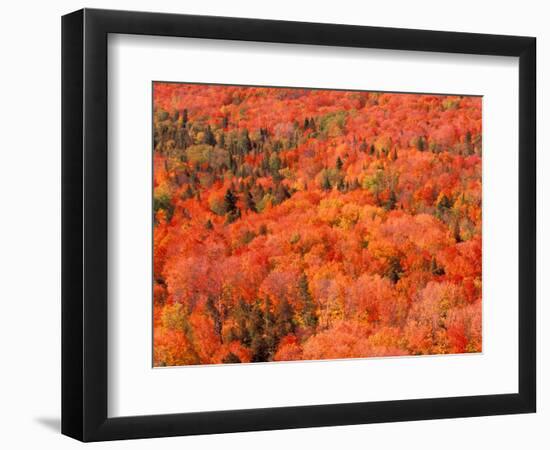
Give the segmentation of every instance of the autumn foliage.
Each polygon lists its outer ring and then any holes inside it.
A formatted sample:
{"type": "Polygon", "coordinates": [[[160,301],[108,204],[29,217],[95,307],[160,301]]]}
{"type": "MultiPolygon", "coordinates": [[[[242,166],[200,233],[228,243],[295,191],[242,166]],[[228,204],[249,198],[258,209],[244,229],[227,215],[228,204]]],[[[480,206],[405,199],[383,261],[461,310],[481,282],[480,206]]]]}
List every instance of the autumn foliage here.
{"type": "Polygon", "coordinates": [[[154,364],[158,366],[324,359],[481,352],[481,98],[471,97],[163,83],[154,83],[154,145],[154,364]]]}

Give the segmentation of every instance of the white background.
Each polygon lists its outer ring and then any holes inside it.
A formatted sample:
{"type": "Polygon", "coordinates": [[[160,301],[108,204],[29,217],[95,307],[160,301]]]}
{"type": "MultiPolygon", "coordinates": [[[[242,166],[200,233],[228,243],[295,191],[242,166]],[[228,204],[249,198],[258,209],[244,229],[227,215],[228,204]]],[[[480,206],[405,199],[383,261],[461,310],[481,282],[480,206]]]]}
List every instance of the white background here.
{"type": "Polygon", "coordinates": [[[119,35],[110,37],[109,48],[109,237],[109,388],[109,416],[119,416],[270,407],[508,393],[517,392],[517,298],[509,293],[517,292],[517,271],[518,58],[334,48],[258,43],[221,42],[208,40],[119,35]],[[442,356],[356,359],[351,360],[151,369],[151,260],[151,86],[151,80],[182,80],[186,81],[357,89],[416,92],[450,92],[483,96],[483,354],[442,356]],[[216,70],[220,67],[233,67],[229,72],[216,70]],[[507,258],[502,257],[502,248],[507,248],[507,258]]]}
{"type": "MultiPolygon", "coordinates": [[[[149,2],[139,0],[102,2],[89,0],[86,4],[78,2],[11,2],[4,6],[0,20],[2,55],[2,104],[0,122],[3,151],[1,189],[4,211],[1,227],[3,313],[0,332],[3,353],[0,389],[2,430],[0,442],[4,448],[73,448],[82,445],[59,435],[60,311],[60,15],[83,6],[269,18],[495,33],[533,35],[538,36],[539,98],[538,106],[539,150],[539,299],[543,299],[550,286],[542,277],[548,268],[549,237],[540,235],[541,230],[550,226],[547,208],[543,208],[543,198],[548,198],[550,182],[542,180],[542,174],[550,169],[550,158],[541,150],[550,137],[542,110],[549,106],[550,35],[542,2],[484,2],[464,0],[456,4],[432,1],[408,1],[362,2],[341,0],[337,2],[301,2],[280,0],[276,2],[214,1],[188,3],[163,1],[149,2]]],[[[548,348],[550,332],[541,326],[550,320],[549,307],[541,300],[539,304],[539,412],[535,415],[513,416],[269,432],[96,444],[100,448],[150,448],[156,444],[168,448],[220,448],[229,449],[299,447],[332,448],[336,446],[433,449],[496,448],[549,448],[550,392],[543,380],[550,374],[548,348]]]]}

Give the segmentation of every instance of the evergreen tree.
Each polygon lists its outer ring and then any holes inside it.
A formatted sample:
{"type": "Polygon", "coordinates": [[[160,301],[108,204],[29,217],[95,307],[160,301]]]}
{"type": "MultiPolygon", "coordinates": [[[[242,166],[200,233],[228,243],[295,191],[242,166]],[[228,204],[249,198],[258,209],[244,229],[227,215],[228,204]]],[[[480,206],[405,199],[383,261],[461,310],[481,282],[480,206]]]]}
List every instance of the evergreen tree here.
{"type": "Polygon", "coordinates": [[[250,141],[248,129],[244,128],[242,131],[239,135],[237,142],[238,152],[242,155],[248,154],[252,147],[251,145],[251,141],[250,141]]]}
{"type": "Polygon", "coordinates": [[[203,143],[208,145],[215,146],[216,144],[216,140],[214,135],[211,129],[210,125],[208,125],[205,130],[204,134],[203,143]]]}
{"type": "Polygon", "coordinates": [[[400,262],[399,258],[393,256],[390,260],[389,267],[386,273],[386,275],[390,280],[393,284],[396,284],[403,275],[403,269],[400,262]]]}
{"type": "Polygon", "coordinates": [[[230,160],[230,169],[233,174],[236,174],[239,166],[237,158],[232,156],[230,160]]]}
{"type": "Polygon", "coordinates": [[[269,296],[264,303],[264,339],[265,349],[267,353],[266,361],[270,361],[277,348],[278,340],[277,330],[275,324],[275,317],[272,312],[272,304],[269,296]]]}
{"type": "Polygon", "coordinates": [[[432,257],[431,263],[430,266],[430,271],[431,271],[433,275],[440,276],[445,274],[445,272],[443,268],[439,267],[435,258],[436,257],[432,257]]]}
{"type": "Polygon", "coordinates": [[[389,197],[386,203],[385,208],[387,210],[394,210],[397,203],[397,199],[396,194],[393,188],[390,191],[389,197]]]}
{"type": "Polygon", "coordinates": [[[276,334],[277,340],[289,334],[294,333],[295,329],[294,316],[294,312],[292,306],[285,298],[278,303],[276,311],[275,318],[274,330],[276,334]]]}
{"type": "Polygon", "coordinates": [[[339,155],[336,162],[336,169],[340,171],[341,169],[342,171],[343,163],[343,162],[339,155]]]}
{"type": "Polygon", "coordinates": [[[225,135],[222,130],[221,132],[218,133],[218,141],[217,143],[218,147],[223,148],[225,147],[225,135]]]}
{"type": "MultiPolygon", "coordinates": [[[[186,128],[179,128],[176,132],[175,137],[176,148],[185,149],[192,145],[193,141],[186,128]]],[[[182,153],[182,157],[183,157],[182,161],[186,161],[185,153],[182,153]]]]}
{"type": "Polygon", "coordinates": [[[188,184],[187,188],[184,194],[184,198],[187,199],[193,198],[195,194],[194,194],[193,190],[189,184],[188,184]]]}
{"type": "Polygon", "coordinates": [[[273,153],[269,159],[269,168],[273,174],[278,173],[282,165],[282,163],[281,159],[278,154],[279,153],[273,153]]]}
{"type": "Polygon", "coordinates": [[[453,228],[453,236],[456,242],[459,243],[463,241],[460,232],[460,226],[459,221],[458,219],[454,221],[453,228]]]}
{"type": "Polygon", "coordinates": [[[261,200],[265,195],[265,190],[261,184],[259,185],[257,185],[254,190],[254,194],[255,202],[261,201],[261,200]]]}
{"type": "Polygon", "coordinates": [[[222,324],[222,320],[220,312],[217,306],[213,296],[209,295],[207,299],[206,305],[206,309],[211,317],[214,323],[214,328],[217,335],[221,337],[222,324]]]}
{"type": "Polygon", "coordinates": [[[274,202],[275,204],[279,204],[291,197],[291,196],[286,187],[281,183],[280,183],[276,186],[274,196],[274,202]]]}
{"type": "Polygon", "coordinates": [[[241,363],[243,363],[242,362],[238,356],[231,352],[230,352],[222,359],[222,363],[230,364],[241,363]]]}
{"type": "MultiPolygon", "coordinates": [[[[253,328],[254,328],[252,324],[253,318],[251,309],[247,303],[240,297],[238,304],[233,308],[232,316],[237,324],[237,329],[233,331],[239,341],[245,346],[250,346],[252,341],[251,336],[251,332],[253,328]]],[[[230,341],[234,339],[229,339],[230,341]]]]}
{"type": "Polygon", "coordinates": [[[330,191],[332,187],[327,173],[326,170],[323,174],[322,182],[321,186],[323,190],[328,191],[330,191]]]}
{"type": "Polygon", "coordinates": [[[451,209],[452,204],[450,199],[444,194],[439,201],[437,205],[438,212],[441,214],[447,210],[451,209]]]}
{"type": "Polygon", "coordinates": [[[424,151],[426,147],[426,145],[425,138],[422,136],[420,136],[417,141],[417,145],[416,146],[419,151],[424,151]]]}
{"type": "Polygon", "coordinates": [[[299,297],[303,305],[301,316],[303,322],[305,326],[310,327],[316,327],[318,323],[318,319],[316,313],[316,309],[314,301],[309,289],[309,286],[306,274],[304,273],[299,277],[298,288],[299,297]]]}
{"type": "Polygon", "coordinates": [[[248,189],[246,189],[245,196],[245,203],[247,210],[257,213],[257,208],[254,200],[251,193],[248,189]]]}
{"type": "Polygon", "coordinates": [[[224,209],[226,213],[227,223],[231,223],[240,217],[240,211],[237,205],[237,198],[233,192],[233,191],[230,187],[226,192],[224,199],[224,209]]]}
{"type": "Polygon", "coordinates": [[[265,338],[266,324],[265,315],[262,310],[258,301],[253,306],[249,316],[250,320],[248,323],[248,330],[250,337],[250,348],[253,354],[252,357],[252,362],[265,362],[269,360],[270,352],[265,338]]]}

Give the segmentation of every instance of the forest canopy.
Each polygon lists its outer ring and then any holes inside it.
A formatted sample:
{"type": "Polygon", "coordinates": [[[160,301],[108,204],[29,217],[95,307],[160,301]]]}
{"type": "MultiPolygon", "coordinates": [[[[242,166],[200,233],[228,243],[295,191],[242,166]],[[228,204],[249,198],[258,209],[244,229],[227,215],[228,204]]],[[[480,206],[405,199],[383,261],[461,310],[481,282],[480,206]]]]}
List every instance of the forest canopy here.
{"type": "Polygon", "coordinates": [[[154,242],[154,366],[164,366],[481,352],[481,222],[482,110],[480,97],[166,83],[153,83],[154,172],[153,203],[154,242]]]}

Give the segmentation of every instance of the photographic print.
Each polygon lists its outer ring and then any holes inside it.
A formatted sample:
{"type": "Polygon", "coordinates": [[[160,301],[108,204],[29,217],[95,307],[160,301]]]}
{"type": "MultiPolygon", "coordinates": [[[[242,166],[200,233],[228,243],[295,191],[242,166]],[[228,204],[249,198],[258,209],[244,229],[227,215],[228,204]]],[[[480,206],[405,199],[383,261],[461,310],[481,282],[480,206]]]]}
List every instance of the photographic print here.
{"type": "Polygon", "coordinates": [[[176,82],[153,82],[152,114],[153,144],[153,363],[154,367],[400,356],[474,353],[482,351],[482,97],[472,96],[296,88],[219,85],[176,82]]]}

